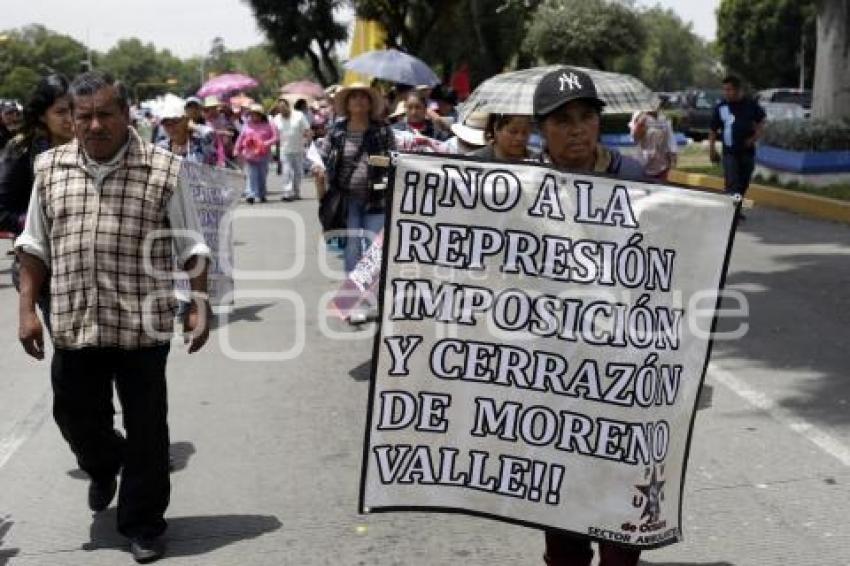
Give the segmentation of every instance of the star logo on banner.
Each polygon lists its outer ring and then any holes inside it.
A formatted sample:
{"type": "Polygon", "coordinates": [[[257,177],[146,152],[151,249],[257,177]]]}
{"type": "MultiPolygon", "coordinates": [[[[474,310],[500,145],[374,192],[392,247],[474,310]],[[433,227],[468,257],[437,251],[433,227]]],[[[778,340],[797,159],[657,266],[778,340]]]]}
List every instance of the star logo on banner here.
{"type": "Polygon", "coordinates": [[[569,87],[569,90],[580,89],[582,88],[579,78],[574,72],[570,72],[569,75],[564,71],[559,77],[560,87],[560,91],[564,92],[565,87],[569,87]]]}
{"type": "Polygon", "coordinates": [[[658,478],[657,469],[653,466],[649,482],[645,485],[638,485],[634,486],[642,493],[642,501],[636,501],[636,506],[643,504],[644,506],[640,519],[649,518],[649,523],[658,523],[661,514],[660,503],[664,498],[663,489],[666,482],[658,478]]]}

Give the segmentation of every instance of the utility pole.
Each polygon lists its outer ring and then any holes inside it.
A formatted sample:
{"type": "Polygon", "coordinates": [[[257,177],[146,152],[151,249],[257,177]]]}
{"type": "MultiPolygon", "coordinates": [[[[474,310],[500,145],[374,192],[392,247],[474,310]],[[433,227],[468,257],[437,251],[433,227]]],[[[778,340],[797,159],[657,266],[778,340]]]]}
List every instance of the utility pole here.
{"type": "Polygon", "coordinates": [[[801,38],[800,62],[800,66],[799,89],[802,91],[805,87],[805,35],[802,35],[801,38]]]}

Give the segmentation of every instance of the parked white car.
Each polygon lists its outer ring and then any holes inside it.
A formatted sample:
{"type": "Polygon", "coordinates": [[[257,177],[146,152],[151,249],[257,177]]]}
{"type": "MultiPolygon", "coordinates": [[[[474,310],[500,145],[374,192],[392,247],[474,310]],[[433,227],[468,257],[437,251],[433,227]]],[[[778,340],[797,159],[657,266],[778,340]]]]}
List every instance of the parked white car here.
{"type": "Polygon", "coordinates": [[[811,114],[812,96],[812,91],[807,89],[781,88],[774,88],[760,91],[757,94],[757,99],[767,113],[768,104],[790,104],[798,106],[802,109],[804,118],[809,118],[811,114]]]}
{"type": "Polygon", "coordinates": [[[761,102],[760,104],[764,110],[768,121],[772,121],[788,119],[799,119],[808,118],[810,113],[798,104],[782,102],[761,102]]]}

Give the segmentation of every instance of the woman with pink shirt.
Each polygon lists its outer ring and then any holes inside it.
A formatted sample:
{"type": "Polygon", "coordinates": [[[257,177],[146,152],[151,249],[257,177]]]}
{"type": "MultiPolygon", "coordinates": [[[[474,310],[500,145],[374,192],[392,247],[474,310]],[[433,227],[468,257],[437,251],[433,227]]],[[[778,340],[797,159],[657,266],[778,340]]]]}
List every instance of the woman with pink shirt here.
{"type": "Polygon", "coordinates": [[[266,182],[270,157],[270,148],[279,141],[277,130],[269,121],[261,104],[252,104],[249,108],[249,116],[235,144],[234,156],[244,158],[247,176],[246,201],[252,205],[258,198],[260,202],[266,202],[266,182]]]}

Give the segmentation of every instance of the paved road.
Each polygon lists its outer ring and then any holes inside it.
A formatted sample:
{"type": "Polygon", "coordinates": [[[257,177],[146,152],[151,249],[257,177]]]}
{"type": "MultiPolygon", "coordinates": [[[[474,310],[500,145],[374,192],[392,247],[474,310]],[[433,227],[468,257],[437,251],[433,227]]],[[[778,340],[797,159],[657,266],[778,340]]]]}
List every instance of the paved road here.
{"type": "MultiPolygon", "coordinates": [[[[455,515],[415,514],[358,515],[356,508],[371,342],[369,330],[354,331],[322,315],[321,298],[338,286],[327,271],[340,268],[340,257],[325,254],[314,222],[316,202],[308,199],[294,204],[272,203],[242,209],[277,215],[237,221],[237,262],[239,269],[281,269],[278,280],[238,282],[241,296],[228,320],[221,319],[206,351],[190,357],[176,342],[169,364],[172,441],[179,469],[174,474],[168,564],[238,565],[454,565],[541,564],[542,536],[534,530],[455,515]],[[250,352],[300,350],[302,354],[285,360],[250,361],[250,352]],[[306,228],[306,239],[297,239],[299,220],[306,228]],[[340,333],[337,340],[326,339],[327,329],[340,333]]],[[[767,210],[755,210],[740,228],[728,281],[748,297],[750,331],[742,340],[717,344],[708,380],[713,392],[711,406],[698,414],[685,499],[685,543],[644,554],[645,564],[660,566],[850,565],[850,426],[847,331],[850,313],[850,228],[767,210]]],[[[0,255],[0,566],[105,565],[132,563],[121,538],[113,532],[114,508],[93,519],[85,504],[86,484],[51,420],[47,364],[28,360],[16,343],[16,293],[8,284],[8,259],[0,255]]]]}

